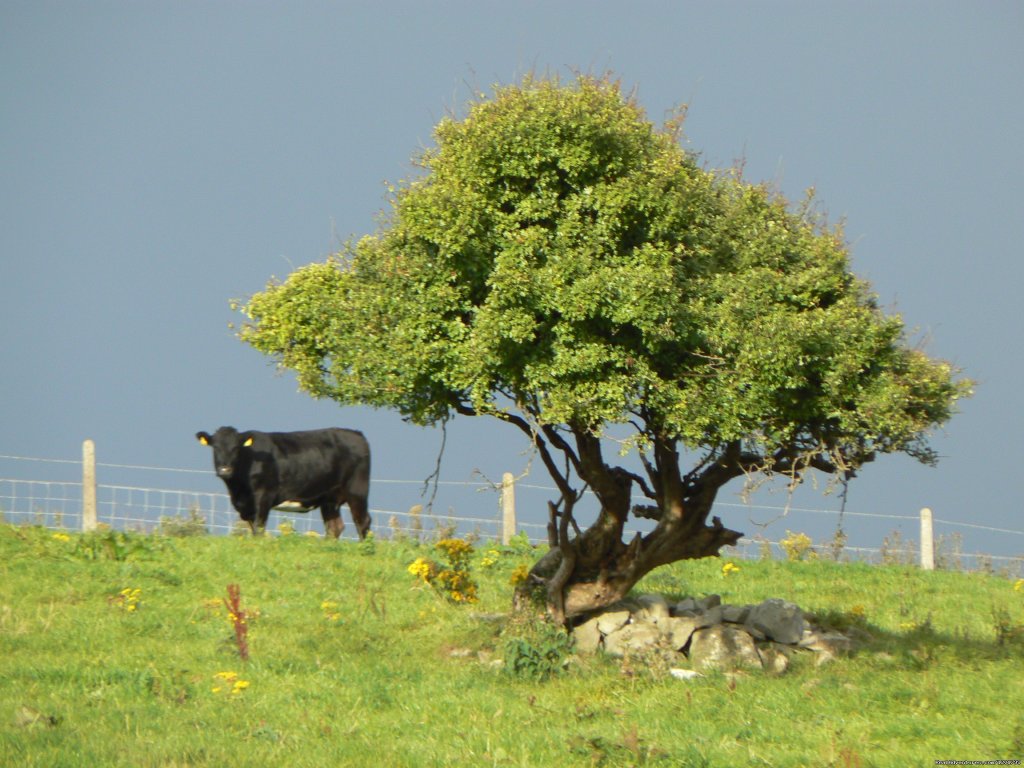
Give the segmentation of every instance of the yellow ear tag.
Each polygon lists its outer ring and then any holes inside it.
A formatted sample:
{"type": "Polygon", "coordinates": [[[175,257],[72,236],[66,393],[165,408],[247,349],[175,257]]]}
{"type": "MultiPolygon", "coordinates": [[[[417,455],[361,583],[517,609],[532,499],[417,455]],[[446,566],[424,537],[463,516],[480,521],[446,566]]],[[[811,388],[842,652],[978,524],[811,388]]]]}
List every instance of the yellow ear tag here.
{"type": "Polygon", "coordinates": [[[206,446],[210,445],[209,444],[208,440],[203,436],[199,436],[199,441],[202,445],[206,446]]]}
{"type": "Polygon", "coordinates": [[[243,447],[248,447],[252,445],[253,443],[253,439],[254,438],[250,437],[243,443],[243,447]]]}

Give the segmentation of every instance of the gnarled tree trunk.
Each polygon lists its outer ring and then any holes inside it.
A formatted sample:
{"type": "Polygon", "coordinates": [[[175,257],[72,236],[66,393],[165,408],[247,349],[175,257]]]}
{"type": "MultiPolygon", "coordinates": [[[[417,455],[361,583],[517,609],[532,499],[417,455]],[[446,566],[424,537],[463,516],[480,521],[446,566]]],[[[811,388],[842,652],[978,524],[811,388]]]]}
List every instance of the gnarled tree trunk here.
{"type": "Polygon", "coordinates": [[[706,468],[700,476],[685,482],[678,472],[678,455],[670,443],[655,448],[656,467],[649,467],[651,476],[661,481],[658,488],[651,493],[658,505],[637,510],[659,522],[653,531],[642,537],[639,533],[628,543],[623,540],[623,529],[632,511],[631,494],[635,482],[644,482],[637,476],[602,461],[599,438],[581,430],[576,432],[577,471],[602,504],[597,520],[586,531],[578,532],[572,515],[575,498],[563,495],[564,509],[550,503],[551,521],[549,527],[550,551],[532,567],[526,590],[540,585],[546,589],[549,609],[556,619],[565,623],[622,599],[641,578],[655,568],[678,560],[717,556],[722,547],[736,544],[742,533],[725,528],[717,517],[706,523],[719,487],[735,474],[723,463],[706,468]]]}
{"type": "Polygon", "coordinates": [[[653,531],[644,536],[638,534],[627,544],[621,538],[621,524],[608,525],[608,510],[602,510],[597,523],[569,541],[561,541],[536,563],[530,574],[532,584],[546,586],[549,607],[557,620],[565,622],[611,604],[624,597],[637,582],[653,569],[680,560],[717,556],[723,546],[735,545],[742,534],[724,527],[718,517],[713,517],[711,525],[705,525],[701,514],[694,514],[690,520],[662,520],[653,531]]]}

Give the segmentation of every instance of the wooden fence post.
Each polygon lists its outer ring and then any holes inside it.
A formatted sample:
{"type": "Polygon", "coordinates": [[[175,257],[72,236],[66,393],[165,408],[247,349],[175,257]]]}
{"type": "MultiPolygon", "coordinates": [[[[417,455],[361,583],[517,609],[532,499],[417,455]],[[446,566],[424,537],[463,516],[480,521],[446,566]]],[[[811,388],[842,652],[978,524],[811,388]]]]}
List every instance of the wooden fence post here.
{"type": "Polygon", "coordinates": [[[512,537],[516,534],[516,521],[514,487],[514,476],[510,473],[506,472],[503,476],[502,489],[502,509],[503,513],[502,536],[502,544],[507,546],[510,542],[512,537]]]}
{"type": "Polygon", "coordinates": [[[87,439],[83,442],[82,483],[82,530],[86,532],[95,530],[97,526],[96,481],[95,445],[93,440],[87,439]]]}
{"type": "Polygon", "coordinates": [[[934,570],[934,551],[933,520],[932,509],[923,507],[920,511],[921,531],[920,554],[920,562],[922,570],[934,570]]]}

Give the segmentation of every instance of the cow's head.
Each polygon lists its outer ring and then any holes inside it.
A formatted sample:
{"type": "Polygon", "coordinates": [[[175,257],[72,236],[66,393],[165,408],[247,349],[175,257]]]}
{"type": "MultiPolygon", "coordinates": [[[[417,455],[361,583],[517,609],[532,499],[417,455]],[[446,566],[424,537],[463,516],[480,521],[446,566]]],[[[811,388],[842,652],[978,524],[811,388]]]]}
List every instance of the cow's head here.
{"type": "Polygon", "coordinates": [[[195,435],[201,444],[213,447],[213,457],[216,474],[223,479],[228,480],[238,471],[244,457],[245,450],[253,444],[253,435],[248,432],[241,433],[232,427],[221,427],[212,436],[208,433],[201,431],[195,435]]]}

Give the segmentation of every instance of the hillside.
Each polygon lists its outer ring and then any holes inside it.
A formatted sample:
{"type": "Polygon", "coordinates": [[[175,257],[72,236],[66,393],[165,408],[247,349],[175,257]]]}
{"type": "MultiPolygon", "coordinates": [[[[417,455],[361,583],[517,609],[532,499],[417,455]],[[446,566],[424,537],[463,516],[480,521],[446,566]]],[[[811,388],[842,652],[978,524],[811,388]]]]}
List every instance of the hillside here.
{"type": "Polygon", "coordinates": [[[698,680],[677,681],[658,665],[574,656],[563,673],[541,683],[514,677],[500,664],[508,637],[537,637],[507,618],[513,573],[536,556],[524,547],[500,548],[478,541],[469,561],[480,602],[456,605],[407,570],[418,557],[439,559],[432,545],[412,542],[333,543],[305,536],[172,538],[103,532],[86,535],[3,525],[0,529],[0,751],[11,766],[434,766],[656,765],[885,766],[932,765],[937,760],[990,760],[1024,758],[1024,694],[1019,683],[1024,650],[1024,592],[1019,584],[996,576],[824,562],[739,561],[724,572],[720,560],[681,563],[657,570],[639,587],[678,598],[715,593],[734,603],[782,597],[862,639],[857,655],[819,667],[798,661],[783,676],[712,674],[698,680]],[[247,621],[248,663],[239,658],[240,641],[224,602],[229,584],[237,584],[247,621]]]}

